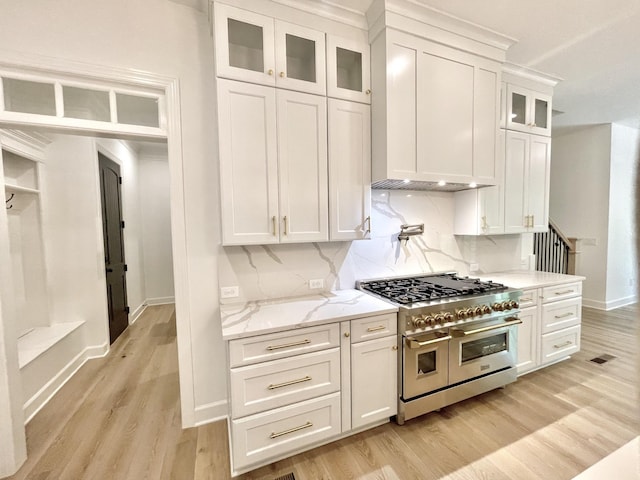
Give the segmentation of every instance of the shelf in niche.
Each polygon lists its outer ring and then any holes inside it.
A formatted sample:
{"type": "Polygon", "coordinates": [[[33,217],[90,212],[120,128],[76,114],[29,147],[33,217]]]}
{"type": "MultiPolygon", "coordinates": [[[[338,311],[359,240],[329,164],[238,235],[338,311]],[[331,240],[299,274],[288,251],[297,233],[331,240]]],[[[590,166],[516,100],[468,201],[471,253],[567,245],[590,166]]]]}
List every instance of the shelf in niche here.
{"type": "Polygon", "coordinates": [[[5,190],[6,192],[15,193],[25,193],[38,194],[41,192],[37,189],[11,184],[5,184],[5,190]]]}
{"type": "Polygon", "coordinates": [[[19,367],[22,369],[52,347],[84,324],[84,321],[74,321],[76,322],[59,323],[44,327],[36,327],[22,333],[18,339],[18,349],[19,367]]]}

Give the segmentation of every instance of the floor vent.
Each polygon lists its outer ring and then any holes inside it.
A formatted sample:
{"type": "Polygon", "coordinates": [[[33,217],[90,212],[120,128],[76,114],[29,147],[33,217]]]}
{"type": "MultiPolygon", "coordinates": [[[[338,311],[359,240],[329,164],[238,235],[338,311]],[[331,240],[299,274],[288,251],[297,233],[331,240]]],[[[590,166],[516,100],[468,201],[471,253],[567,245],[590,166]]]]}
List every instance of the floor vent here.
{"type": "Polygon", "coordinates": [[[276,478],[273,480],[295,480],[295,477],[293,473],[289,473],[282,476],[276,478]]]}
{"type": "Polygon", "coordinates": [[[607,362],[616,358],[615,356],[607,354],[603,354],[598,357],[592,359],[589,361],[599,364],[603,364],[607,362]]]}

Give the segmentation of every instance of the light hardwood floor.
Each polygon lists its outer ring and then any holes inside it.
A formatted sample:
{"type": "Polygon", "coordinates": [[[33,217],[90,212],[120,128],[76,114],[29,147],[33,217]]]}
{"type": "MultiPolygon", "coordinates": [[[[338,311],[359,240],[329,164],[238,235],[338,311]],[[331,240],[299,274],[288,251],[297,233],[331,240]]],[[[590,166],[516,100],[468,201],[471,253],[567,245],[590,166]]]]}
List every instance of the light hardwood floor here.
{"type": "MultiPolygon", "coordinates": [[[[273,479],[293,471],[297,480],[388,479],[533,479],[556,480],[570,479],[640,434],[638,386],[638,309],[636,305],[605,313],[583,308],[582,350],[571,359],[522,377],[514,384],[407,422],[403,427],[391,423],[267,466],[238,478],[246,479],[273,479]],[[588,361],[604,353],[618,357],[602,365],[588,361]]],[[[27,426],[28,461],[15,476],[8,478],[36,480],[131,479],[223,480],[230,478],[226,425],[224,421],[182,431],[180,421],[174,310],[172,306],[151,306],[116,342],[107,358],[89,361],[27,426]]]]}

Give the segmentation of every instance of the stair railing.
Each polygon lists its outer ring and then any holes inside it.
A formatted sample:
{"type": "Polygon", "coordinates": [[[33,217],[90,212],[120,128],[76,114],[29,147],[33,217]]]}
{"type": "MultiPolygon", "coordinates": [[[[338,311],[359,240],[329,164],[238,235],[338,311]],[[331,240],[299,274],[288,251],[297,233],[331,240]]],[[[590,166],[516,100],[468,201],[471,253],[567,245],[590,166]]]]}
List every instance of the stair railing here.
{"type": "Polygon", "coordinates": [[[549,218],[549,228],[548,232],[534,233],[534,253],[536,256],[536,270],[556,273],[571,274],[575,274],[576,239],[571,239],[565,236],[553,221],[549,218]]]}

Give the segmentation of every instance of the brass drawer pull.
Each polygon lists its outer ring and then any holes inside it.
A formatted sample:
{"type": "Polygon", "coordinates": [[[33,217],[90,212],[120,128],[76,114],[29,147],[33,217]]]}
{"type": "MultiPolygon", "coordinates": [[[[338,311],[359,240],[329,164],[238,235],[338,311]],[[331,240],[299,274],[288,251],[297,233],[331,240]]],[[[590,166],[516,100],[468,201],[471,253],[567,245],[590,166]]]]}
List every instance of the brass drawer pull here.
{"type": "Polygon", "coordinates": [[[309,344],[312,342],[308,339],[304,339],[304,340],[296,342],[285,344],[273,346],[267,346],[266,349],[270,351],[297,346],[309,344]]]}
{"type": "Polygon", "coordinates": [[[530,298],[521,298],[520,301],[520,303],[525,302],[530,302],[534,299],[530,298]]]}
{"type": "Polygon", "coordinates": [[[387,329],[386,328],[386,326],[382,325],[378,325],[380,326],[372,327],[367,328],[367,332],[373,332],[383,330],[387,329]]]}
{"type": "Polygon", "coordinates": [[[276,221],[276,216],[273,216],[272,218],[272,222],[273,236],[276,236],[277,232],[276,221]]]}
{"type": "Polygon", "coordinates": [[[553,345],[554,348],[558,349],[572,344],[574,342],[570,341],[567,341],[563,343],[558,345],[553,345]]]}
{"type": "Polygon", "coordinates": [[[562,295],[572,293],[575,291],[571,289],[570,290],[566,290],[559,292],[555,292],[555,295],[562,295]]]}
{"type": "Polygon", "coordinates": [[[273,439],[277,438],[281,436],[296,432],[297,431],[308,428],[313,427],[313,423],[309,422],[308,422],[303,425],[286,430],[281,432],[275,433],[271,433],[270,438],[273,439]]]}
{"type": "Polygon", "coordinates": [[[309,376],[305,376],[305,377],[298,379],[281,383],[277,384],[270,384],[268,387],[269,390],[272,390],[292,385],[305,382],[307,381],[311,381],[313,379],[309,376]]]}
{"type": "Polygon", "coordinates": [[[555,315],[554,318],[559,319],[568,317],[573,316],[573,313],[571,312],[567,312],[567,313],[560,315],[555,315]]]}

